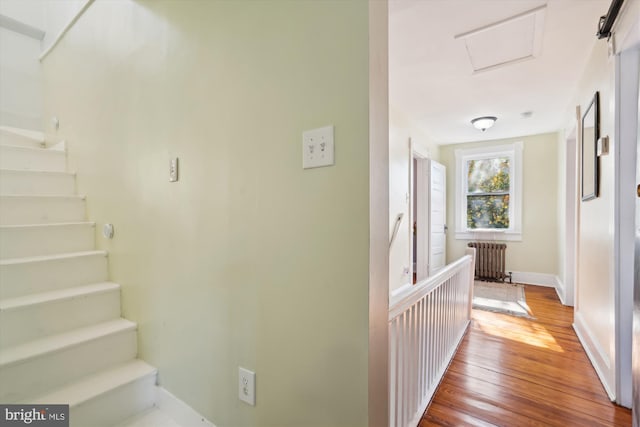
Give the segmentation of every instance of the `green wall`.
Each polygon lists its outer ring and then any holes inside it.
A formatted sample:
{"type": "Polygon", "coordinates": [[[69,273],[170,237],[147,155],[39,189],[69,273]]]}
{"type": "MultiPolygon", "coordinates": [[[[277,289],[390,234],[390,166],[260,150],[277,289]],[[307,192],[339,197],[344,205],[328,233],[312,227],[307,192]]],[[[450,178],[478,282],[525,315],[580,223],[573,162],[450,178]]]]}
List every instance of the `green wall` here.
{"type": "Polygon", "coordinates": [[[159,368],[159,383],[219,426],[363,426],[367,424],[369,192],[368,145],[368,3],[361,1],[122,1],[97,0],[44,61],[46,117],[59,116],[60,131],[47,130],[51,139],[67,141],[71,168],[78,173],[78,193],[87,195],[88,217],[96,222],[98,232],[104,222],[116,225],[113,241],[98,237],[98,247],[109,250],[110,278],[123,286],[123,315],[139,324],[139,356],[159,368]],[[335,124],[336,166],[303,171],[301,164],[302,131],[335,124]],[[257,371],[257,406],[251,407],[238,401],[237,366],[257,371]],[[168,183],[168,164],[171,156],[180,157],[180,181],[168,183]]]}

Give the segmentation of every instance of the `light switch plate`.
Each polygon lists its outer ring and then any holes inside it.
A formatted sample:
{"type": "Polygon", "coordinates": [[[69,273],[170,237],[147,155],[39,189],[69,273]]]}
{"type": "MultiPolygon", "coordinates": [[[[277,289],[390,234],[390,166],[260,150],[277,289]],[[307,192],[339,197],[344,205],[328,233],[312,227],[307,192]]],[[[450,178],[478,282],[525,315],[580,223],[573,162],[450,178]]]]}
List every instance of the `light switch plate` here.
{"type": "Polygon", "coordinates": [[[250,405],[255,406],[255,373],[244,368],[239,367],[239,399],[249,404],[250,405]]]}
{"type": "Polygon", "coordinates": [[[334,126],[328,126],[303,132],[302,150],[303,158],[303,169],[315,168],[319,167],[330,166],[334,164],[334,126]]]}
{"type": "Polygon", "coordinates": [[[178,181],[178,158],[176,157],[177,158],[172,158],[170,161],[170,171],[169,180],[170,182],[174,182],[178,181]]]}
{"type": "Polygon", "coordinates": [[[596,144],[597,157],[603,156],[609,154],[609,140],[608,136],[603,136],[598,139],[596,144]]]}

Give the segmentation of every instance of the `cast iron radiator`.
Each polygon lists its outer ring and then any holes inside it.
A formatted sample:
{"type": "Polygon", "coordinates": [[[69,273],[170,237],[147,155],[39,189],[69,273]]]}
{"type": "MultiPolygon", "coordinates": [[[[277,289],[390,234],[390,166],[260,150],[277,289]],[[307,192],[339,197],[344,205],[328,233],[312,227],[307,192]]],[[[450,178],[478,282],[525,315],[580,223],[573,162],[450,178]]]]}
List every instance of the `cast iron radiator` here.
{"type": "Polygon", "coordinates": [[[476,252],[475,275],[476,279],[485,280],[498,280],[503,282],[508,276],[510,283],[512,280],[511,273],[506,274],[505,259],[507,245],[503,243],[485,242],[469,242],[467,247],[475,248],[476,252]]]}

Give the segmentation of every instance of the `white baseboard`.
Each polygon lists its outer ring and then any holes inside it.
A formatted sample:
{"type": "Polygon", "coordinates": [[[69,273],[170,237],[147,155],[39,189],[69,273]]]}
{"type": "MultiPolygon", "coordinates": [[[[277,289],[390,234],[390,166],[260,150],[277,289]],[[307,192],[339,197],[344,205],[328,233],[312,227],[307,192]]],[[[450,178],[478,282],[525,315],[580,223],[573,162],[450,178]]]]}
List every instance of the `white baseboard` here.
{"type": "Polygon", "coordinates": [[[198,426],[205,427],[215,427],[215,425],[209,421],[207,419],[185,403],[173,395],[168,391],[162,387],[156,386],[156,391],[155,404],[160,410],[166,414],[180,425],[194,427],[198,426]]]}
{"type": "Polygon", "coordinates": [[[565,288],[564,284],[558,276],[556,276],[556,282],[557,284],[555,288],[560,301],[563,305],[567,305],[565,302],[565,288]]]}
{"type": "Polygon", "coordinates": [[[521,272],[513,271],[513,282],[518,283],[534,285],[557,288],[558,284],[558,277],[552,274],[541,273],[527,272],[521,272]]]}
{"type": "Polygon", "coordinates": [[[611,370],[611,365],[610,360],[606,352],[594,337],[580,312],[575,312],[574,319],[573,328],[600,380],[610,400],[615,402],[615,396],[613,384],[610,384],[606,374],[611,370]]]}

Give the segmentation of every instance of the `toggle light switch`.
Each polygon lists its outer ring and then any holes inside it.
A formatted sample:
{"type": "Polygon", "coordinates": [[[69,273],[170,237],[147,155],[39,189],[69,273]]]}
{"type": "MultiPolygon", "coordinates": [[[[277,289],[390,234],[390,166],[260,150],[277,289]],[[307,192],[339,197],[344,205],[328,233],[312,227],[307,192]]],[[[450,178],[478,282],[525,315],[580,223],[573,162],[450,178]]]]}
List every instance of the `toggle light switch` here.
{"type": "Polygon", "coordinates": [[[303,169],[314,168],[334,165],[334,128],[332,125],[303,132],[303,169]]]}

